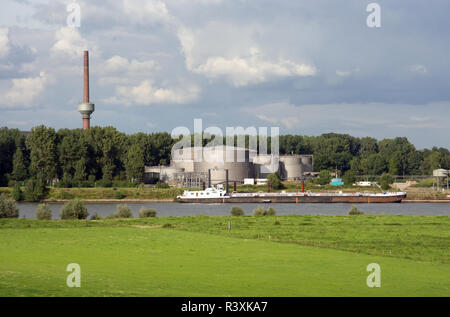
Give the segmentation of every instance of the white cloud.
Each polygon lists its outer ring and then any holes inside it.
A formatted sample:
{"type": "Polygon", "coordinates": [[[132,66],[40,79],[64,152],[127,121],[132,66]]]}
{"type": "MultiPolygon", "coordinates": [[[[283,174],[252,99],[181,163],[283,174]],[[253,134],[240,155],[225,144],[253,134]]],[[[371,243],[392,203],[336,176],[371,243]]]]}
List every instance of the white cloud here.
{"type": "Polygon", "coordinates": [[[106,73],[121,73],[121,74],[125,73],[132,74],[145,73],[155,69],[157,65],[156,61],[151,60],[147,61],[139,61],[135,59],[129,60],[127,58],[116,55],[105,61],[104,66],[101,70],[106,73]]]}
{"type": "Polygon", "coordinates": [[[127,0],[123,0],[122,3],[124,12],[130,17],[132,22],[140,24],[152,24],[156,22],[167,22],[172,19],[164,2],[160,0],[137,0],[131,1],[127,0]]]}
{"type": "Polygon", "coordinates": [[[361,72],[360,71],[359,67],[354,69],[350,70],[336,70],[336,75],[340,77],[347,77],[355,73],[361,72]]]}
{"type": "Polygon", "coordinates": [[[4,98],[1,102],[1,108],[26,107],[33,107],[35,99],[43,92],[48,82],[48,78],[44,72],[41,72],[39,76],[35,77],[15,79],[12,80],[12,87],[7,91],[3,94],[4,98]]]}
{"type": "Polygon", "coordinates": [[[424,75],[424,74],[428,73],[428,70],[426,66],[418,64],[417,64],[410,66],[410,71],[414,73],[420,74],[424,75]]]}
{"type": "Polygon", "coordinates": [[[225,77],[231,84],[237,87],[260,83],[268,81],[276,77],[309,76],[313,76],[318,72],[314,66],[303,64],[297,64],[291,61],[281,59],[277,62],[272,62],[264,60],[257,55],[252,54],[249,58],[236,57],[229,59],[222,57],[214,57],[208,58],[206,62],[193,69],[193,72],[202,74],[209,78],[225,77]]]}
{"type": "Polygon", "coordinates": [[[62,27],[55,32],[56,42],[50,50],[55,54],[60,55],[74,59],[78,59],[82,58],[82,53],[84,50],[97,51],[96,45],[92,45],[85,39],[84,39],[76,28],[62,27]]]}
{"type": "Polygon", "coordinates": [[[8,54],[10,50],[9,39],[9,29],[7,28],[0,28],[0,58],[5,56],[8,55],[8,54]]]}
{"type": "Polygon", "coordinates": [[[304,63],[299,63],[283,58],[272,60],[263,55],[257,45],[249,45],[250,40],[245,39],[250,38],[253,31],[253,26],[246,30],[240,30],[230,26],[230,30],[224,30],[228,26],[220,24],[212,24],[211,29],[211,34],[200,31],[195,32],[186,28],[180,28],[178,32],[178,37],[181,43],[187,69],[195,73],[200,74],[213,79],[223,77],[235,87],[243,86],[265,82],[275,79],[275,78],[313,76],[317,74],[317,70],[315,66],[304,63]],[[247,43],[240,44],[236,42],[238,32],[242,32],[244,40],[240,40],[247,43]],[[215,55],[214,51],[221,51],[222,55],[215,55]],[[241,47],[250,47],[246,51],[242,51],[241,47]],[[233,47],[239,45],[239,48],[233,47]],[[225,34],[218,34],[221,32],[225,34]]]}
{"type": "Polygon", "coordinates": [[[116,87],[116,96],[106,99],[105,102],[112,104],[122,104],[127,106],[134,105],[145,105],[167,103],[181,104],[190,102],[197,99],[200,89],[196,86],[191,86],[183,85],[183,88],[161,88],[155,87],[149,80],[145,80],[136,86],[120,86],[116,87]]]}

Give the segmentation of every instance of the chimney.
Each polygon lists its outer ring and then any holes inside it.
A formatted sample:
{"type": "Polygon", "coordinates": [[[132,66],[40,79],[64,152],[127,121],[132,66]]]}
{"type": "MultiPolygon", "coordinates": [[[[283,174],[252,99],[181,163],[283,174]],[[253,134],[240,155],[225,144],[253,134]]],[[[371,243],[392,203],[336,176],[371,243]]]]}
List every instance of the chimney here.
{"type": "Polygon", "coordinates": [[[89,52],[84,50],[84,90],[83,103],[78,105],[78,111],[82,114],[83,126],[83,130],[88,130],[90,127],[90,118],[91,114],[95,111],[95,104],[90,103],[89,82],[89,52]]]}
{"type": "Polygon", "coordinates": [[[84,51],[84,97],[83,102],[85,103],[89,103],[89,53],[88,51],[84,51]]]}

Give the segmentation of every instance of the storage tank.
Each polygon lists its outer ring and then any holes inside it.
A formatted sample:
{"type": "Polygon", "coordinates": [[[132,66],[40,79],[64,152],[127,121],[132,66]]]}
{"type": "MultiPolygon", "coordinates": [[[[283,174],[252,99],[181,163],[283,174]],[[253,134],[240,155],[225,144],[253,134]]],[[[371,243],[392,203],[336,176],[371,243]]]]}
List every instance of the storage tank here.
{"type": "Polygon", "coordinates": [[[449,175],[447,170],[443,169],[435,169],[437,170],[433,170],[433,176],[436,177],[447,177],[447,175],[449,175]]]}
{"type": "MultiPolygon", "coordinates": [[[[250,161],[250,157],[255,155],[255,151],[243,148],[218,145],[219,146],[203,147],[197,147],[185,148],[174,151],[171,164],[175,167],[180,168],[184,168],[185,172],[192,172],[207,173],[209,169],[213,170],[222,171],[228,169],[229,173],[229,181],[234,182],[243,183],[245,178],[253,178],[255,175],[254,163],[250,161]]],[[[223,172],[217,172],[212,178],[213,184],[219,182],[225,181],[223,172]]]]}
{"type": "Polygon", "coordinates": [[[263,154],[265,155],[260,155],[256,156],[253,160],[255,172],[255,177],[258,178],[267,178],[268,175],[274,173],[278,172],[280,169],[280,164],[279,159],[274,157],[274,155],[268,154],[263,154]]]}
{"type": "Polygon", "coordinates": [[[313,156],[311,155],[301,155],[301,161],[303,168],[303,172],[312,172],[313,170],[313,156]]]}
{"type": "Polygon", "coordinates": [[[301,157],[297,156],[281,156],[280,159],[280,163],[281,175],[283,179],[292,180],[297,180],[303,177],[303,168],[302,161],[301,157]]]}
{"type": "MultiPolygon", "coordinates": [[[[250,150],[243,148],[224,146],[216,146],[212,147],[207,147],[203,148],[203,160],[200,162],[194,162],[194,172],[208,172],[209,169],[214,170],[228,170],[229,175],[228,176],[230,182],[234,182],[243,183],[245,178],[249,178],[254,177],[254,166],[252,162],[250,162],[250,150]]],[[[213,176],[212,179],[214,181],[213,176]]]]}

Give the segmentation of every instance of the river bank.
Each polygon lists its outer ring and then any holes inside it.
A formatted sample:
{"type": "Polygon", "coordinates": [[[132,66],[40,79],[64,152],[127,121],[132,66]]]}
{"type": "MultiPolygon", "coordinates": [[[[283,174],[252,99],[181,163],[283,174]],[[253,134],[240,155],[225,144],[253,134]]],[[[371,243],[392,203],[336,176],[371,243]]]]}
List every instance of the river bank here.
{"type": "MultiPolygon", "coordinates": [[[[147,188],[139,187],[137,188],[50,188],[48,195],[44,202],[64,202],[76,198],[82,199],[91,203],[101,202],[106,203],[139,203],[162,202],[173,202],[176,197],[182,194],[185,188],[147,188]]],[[[428,202],[449,203],[450,199],[446,195],[450,195],[450,191],[437,192],[431,188],[413,188],[411,187],[406,189],[407,197],[402,201],[407,202],[428,202]]],[[[339,190],[345,192],[380,192],[375,188],[354,187],[356,188],[337,188],[332,190],[323,188],[307,188],[306,190],[314,192],[329,192],[339,190]]],[[[256,186],[251,187],[247,186],[238,186],[238,192],[254,192],[267,190],[256,186]]],[[[10,197],[13,189],[9,187],[0,187],[0,194],[3,193],[10,197]]],[[[286,189],[287,192],[294,192],[299,190],[291,187],[286,189]]]]}

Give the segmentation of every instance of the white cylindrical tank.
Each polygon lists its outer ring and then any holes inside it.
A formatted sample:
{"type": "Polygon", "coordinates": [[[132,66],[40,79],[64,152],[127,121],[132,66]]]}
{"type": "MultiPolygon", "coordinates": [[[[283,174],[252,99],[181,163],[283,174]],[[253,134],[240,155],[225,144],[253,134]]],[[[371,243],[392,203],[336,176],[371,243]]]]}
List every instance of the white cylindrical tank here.
{"type": "Polygon", "coordinates": [[[300,178],[303,177],[303,168],[302,161],[301,157],[297,156],[281,156],[280,159],[281,175],[283,179],[291,180],[295,180],[300,178]]]}

